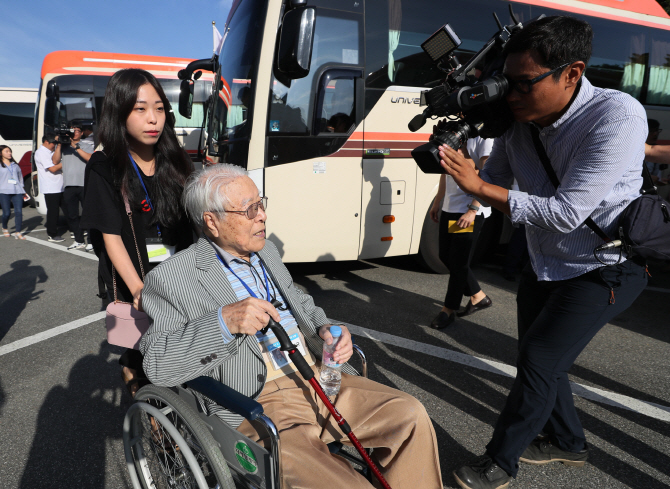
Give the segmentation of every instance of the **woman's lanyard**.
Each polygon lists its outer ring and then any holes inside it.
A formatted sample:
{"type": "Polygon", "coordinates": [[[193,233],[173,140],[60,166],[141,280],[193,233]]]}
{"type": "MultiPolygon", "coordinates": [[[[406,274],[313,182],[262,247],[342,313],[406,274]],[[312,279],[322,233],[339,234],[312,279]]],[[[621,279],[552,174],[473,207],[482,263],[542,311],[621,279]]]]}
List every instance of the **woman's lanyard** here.
{"type": "MultiPolygon", "coordinates": [[[[146,201],[147,205],[149,206],[151,210],[155,212],[154,208],[145,185],[142,178],[138,166],[129,151],[128,155],[137,175],[143,189],[145,193],[146,201]]],[[[161,237],[161,232],[159,224],[157,222],[157,227],[158,237],[161,237]]]]}

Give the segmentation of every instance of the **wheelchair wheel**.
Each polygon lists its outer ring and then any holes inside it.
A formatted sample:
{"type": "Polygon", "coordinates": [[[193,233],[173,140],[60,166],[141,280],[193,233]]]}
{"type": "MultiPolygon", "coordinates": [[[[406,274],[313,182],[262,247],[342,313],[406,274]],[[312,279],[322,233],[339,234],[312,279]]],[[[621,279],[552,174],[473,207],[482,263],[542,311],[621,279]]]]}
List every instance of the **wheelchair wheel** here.
{"type": "Polygon", "coordinates": [[[128,443],[136,474],[142,489],[220,489],[234,489],[235,486],[226,462],[208,429],[186,403],[170,389],[151,385],[147,385],[140,389],[135,396],[136,403],[127,416],[128,434],[124,433],[124,444],[128,443]]]}

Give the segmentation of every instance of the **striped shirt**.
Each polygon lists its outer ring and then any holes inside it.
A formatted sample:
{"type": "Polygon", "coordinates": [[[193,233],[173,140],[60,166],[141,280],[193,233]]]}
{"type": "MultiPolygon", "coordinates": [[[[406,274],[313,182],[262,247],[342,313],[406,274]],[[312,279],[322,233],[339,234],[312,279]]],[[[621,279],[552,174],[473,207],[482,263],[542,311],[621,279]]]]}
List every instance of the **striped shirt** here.
{"type": "MultiPolygon", "coordinates": [[[[645,142],[648,131],[645,111],[641,104],[630,96],[618,91],[593,87],[586,78],[582,76],[579,92],[566,113],[552,125],[540,129],[540,138],[561,185],[555,189],[544,169],[534,146],[529,124],[515,122],[506,133],[495,141],[492,153],[480,175],[487,182],[507,188],[515,177],[520,190],[510,190],[508,200],[513,224],[525,224],[531,264],[540,281],[557,281],[575,277],[602,266],[593,255],[594,248],[604,242],[582,222],[589,216],[611,238],[615,238],[617,218],[629,203],[639,196],[645,142]]],[[[608,264],[617,263],[619,250],[599,253],[601,260],[608,264]]]]}
{"type": "MultiPolygon", "coordinates": [[[[265,285],[265,279],[258,254],[251,253],[250,263],[234,256],[212,242],[214,249],[227,266],[221,265],[239,301],[252,297],[241,282],[245,283],[259,299],[263,299],[271,302],[274,297],[283,304],[287,304],[286,300],[273,282],[270,274],[266,271],[270,292],[269,297],[265,285]]],[[[290,309],[278,310],[280,317],[280,323],[285,330],[295,327],[297,328],[297,323],[290,309]]],[[[228,343],[235,339],[226,325],[219,308],[218,316],[224,343],[228,343]]],[[[258,331],[255,338],[260,342],[264,335],[258,331]]]]}

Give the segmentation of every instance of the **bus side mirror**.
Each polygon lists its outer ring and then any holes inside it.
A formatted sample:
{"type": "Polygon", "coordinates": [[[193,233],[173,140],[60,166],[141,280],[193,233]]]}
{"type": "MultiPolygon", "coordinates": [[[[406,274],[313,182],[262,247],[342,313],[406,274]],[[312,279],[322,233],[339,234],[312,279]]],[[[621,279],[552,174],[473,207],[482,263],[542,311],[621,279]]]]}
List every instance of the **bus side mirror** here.
{"type": "Polygon", "coordinates": [[[54,98],[55,100],[59,100],[59,87],[56,82],[56,81],[52,79],[47,83],[46,92],[46,96],[49,98],[54,98]]]}
{"type": "Polygon", "coordinates": [[[58,126],[60,112],[59,93],[59,88],[55,80],[51,79],[47,84],[46,91],[45,111],[44,120],[46,125],[53,126],[58,126]]]}
{"type": "Polygon", "coordinates": [[[284,15],[279,44],[277,67],[280,72],[292,79],[303,78],[309,74],[311,61],[316,16],[315,8],[311,7],[293,9],[284,15]]]}
{"type": "Polygon", "coordinates": [[[178,106],[179,112],[184,118],[191,119],[192,115],[192,111],[194,92],[194,81],[190,79],[187,80],[182,80],[180,85],[179,102],[178,100],[179,108],[178,106]]]}

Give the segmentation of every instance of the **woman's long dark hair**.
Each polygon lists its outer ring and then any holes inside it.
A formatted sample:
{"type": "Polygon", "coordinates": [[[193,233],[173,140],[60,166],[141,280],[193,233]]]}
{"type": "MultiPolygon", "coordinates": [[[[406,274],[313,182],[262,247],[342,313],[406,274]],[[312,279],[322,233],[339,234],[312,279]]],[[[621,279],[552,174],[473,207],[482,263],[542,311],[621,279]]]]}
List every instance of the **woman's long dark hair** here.
{"type": "Polygon", "coordinates": [[[175,119],[169,102],[159,82],[151,73],[140,69],[125,69],[117,72],[112,76],[107,86],[101,112],[98,132],[100,141],[111,165],[116,187],[127,196],[130,203],[137,209],[141,208],[140,203],[144,198],[144,192],[133,168],[128,154],[129,148],[129,138],[126,127],[126,122],[136,103],[139,88],[147,83],[155,89],[164,105],[166,120],[163,132],[154,147],[155,163],[154,183],[151,196],[154,207],[154,218],[164,225],[169,226],[176,224],[183,215],[180,205],[181,194],[187,177],[193,170],[193,165],[187,153],[179,144],[174,129],[175,119]]]}
{"type": "MultiPolygon", "coordinates": [[[[4,151],[5,148],[9,148],[12,149],[9,146],[5,145],[0,145],[0,166],[1,164],[4,169],[6,166],[4,163],[4,161],[1,155],[2,151],[4,151]]],[[[16,163],[15,159],[13,157],[9,160],[12,162],[16,163]]]]}

